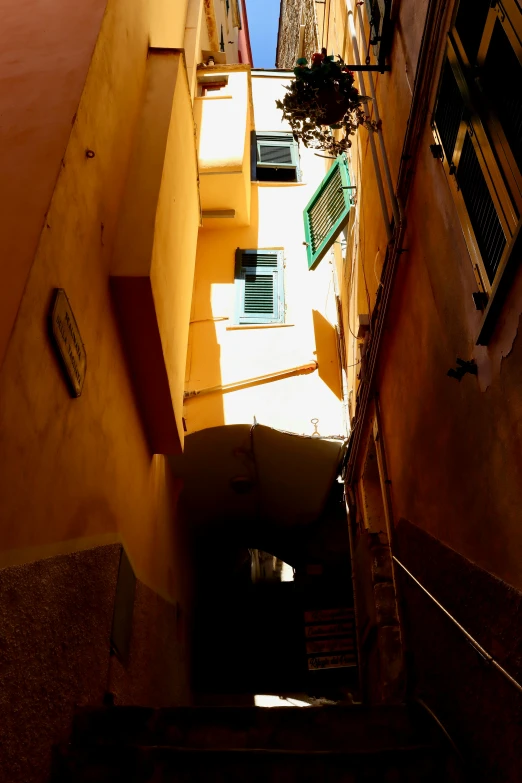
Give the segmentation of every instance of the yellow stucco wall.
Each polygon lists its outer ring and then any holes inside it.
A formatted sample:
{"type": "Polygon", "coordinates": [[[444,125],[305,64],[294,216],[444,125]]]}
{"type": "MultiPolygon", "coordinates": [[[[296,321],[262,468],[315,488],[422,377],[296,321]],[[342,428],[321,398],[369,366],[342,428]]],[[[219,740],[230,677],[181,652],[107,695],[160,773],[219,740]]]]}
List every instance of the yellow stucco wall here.
{"type": "MultiPolygon", "coordinates": [[[[124,542],[139,579],[168,598],[176,596],[178,545],[174,511],[179,487],[172,478],[164,455],[151,455],[136,400],[109,289],[114,241],[137,119],[141,110],[149,41],[152,31],[149,3],[144,0],[112,0],[108,4],[87,79],[0,377],[0,521],[0,567],[120,539],[124,542]],[[49,307],[54,287],[66,289],[87,353],[87,371],[82,397],[71,399],[46,329],[49,307]],[[86,149],[92,150],[94,157],[86,157],[86,149]]],[[[174,99],[177,122],[169,139],[155,222],[158,230],[153,250],[152,273],[157,290],[167,286],[172,294],[176,310],[173,314],[159,294],[155,302],[164,333],[180,332],[165,341],[175,385],[179,385],[185,356],[176,356],[179,344],[184,347],[183,325],[191,295],[190,274],[199,212],[195,201],[180,197],[195,170],[194,137],[186,79],[177,79],[180,89],[174,99]],[[179,145],[186,159],[185,168],[176,167],[173,152],[179,145]]],[[[179,4],[165,4],[166,13],[181,37],[184,26],[179,4]]],[[[162,44],[176,47],[180,42],[174,34],[162,44]]]]}
{"type": "MultiPolygon", "coordinates": [[[[186,389],[190,392],[283,371],[316,361],[325,371],[322,378],[317,372],[253,386],[224,394],[216,393],[185,400],[185,416],[188,432],[222,424],[251,423],[255,415],[260,423],[305,434],[313,433],[312,418],[319,418],[319,432],[323,435],[341,434],[343,429],[335,346],[335,304],[331,265],[326,257],[314,273],[308,271],[304,243],[303,210],[324,175],[324,161],[309,151],[301,149],[302,182],[297,184],[267,183],[252,183],[250,222],[249,226],[229,226],[227,219],[204,221],[199,235],[187,371],[186,389]],[[284,249],[285,263],[284,277],[286,312],[284,325],[246,327],[234,325],[234,275],[235,251],[238,246],[244,249],[269,248],[284,249]],[[319,357],[314,328],[314,308],[324,320],[315,319],[321,351],[319,357]]],[[[274,101],[283,94],[286,78],[253,74],[252,83],[255,128],[260,131],[286,131],[274,101]]]]}
{"type": "MultiPolygon", "coordinates": [[[[151,289],[154,314],[161,343],[160,358],[168,387],[164,394],[171,397],[171,405],[160,413],[165,421],[157,423],[156,428],[167,427],[167,418],[175,418],[179,444],[183,443],[182,406],[191,298],[193,283],[197,232],[200,221],[197,160],[190,92],[183,55],[178,50],[150,49],[148,58],[146,87],[120,217],[111,271],[114,281],[140,278],[148,283],[143,289],[144,296],[151,289]]],[[[154,390],[146,387],[156,383],[161,374],[150,375],[150,367],[136,357],[131,363],[135,374],[148,374],[151,378],[141,377],[141,404],[155,407],[154,390]]],[[[119,307],[139,311],[127,314],[125,330],[134,332],[147,311],[144,302],[141,307],[131,288],[132,300],[127,302],[119,287],[119,307]]],[[[129,351],[139,352],[143,333],[149,327],[145,320],[138,329],[140,334],[127,337],[129,351]]],[[[176,447],[152,443],[153,450],[172,452],[176,447]]]]}
{"type": "MultiPolygon", "coordinates": [[[[250,201],[251,197],[250,174],[250,131],[252,127],[251,102],[250,66],[233,65],[227,68],[206,68],[199,70],[201,75],[212,73],[212,78],[226,79],[228,83],[219,90],[194,99],[194,114],[197,130],[197,142],[200,179],[201,203],[203,211],[229,210],[235,213],[230,225],[247,225],[250,221],[250,201]]],[[[218,218],[216,222],[205,223],[207,227],[221,227],[222,219],[218,218]]]]}
{"type": "Polygon", "coordinates": [[[150,38],[150,46],[156,47],[181,48],[183,45],[189,0],[176,0],[175,4],[168,0],[150,0],[149,4],[148,19],[148,26],[150,38]]]}
{"type": "Polygon", "coordinates": [[[155,236],[151,274],[154,297],[170,386],[179,438],[183,443],[183,398],[190,315],[196,253],[197,232],[200,222],[200,206],[197,183],[198,172],[195,141],[195,133],[187,82],[182,60],[178,60],[178,73],[172,108],[172,113],[155,225],[155,236]]]}

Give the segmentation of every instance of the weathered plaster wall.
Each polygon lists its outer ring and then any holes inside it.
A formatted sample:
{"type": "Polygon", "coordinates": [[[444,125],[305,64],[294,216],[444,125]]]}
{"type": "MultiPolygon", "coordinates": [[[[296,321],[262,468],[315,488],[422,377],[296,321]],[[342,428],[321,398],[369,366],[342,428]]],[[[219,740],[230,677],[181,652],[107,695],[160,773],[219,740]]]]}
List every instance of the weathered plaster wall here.
{"type": "Polygon", "coordinates": [[[52,745],[66,740],[69,734],[75,704],[101,704],[108,684],[109,650],[114,598],[121,546],[114,545],[0,570],[0,709],[2,725],[2,742],[0,746],[0,763],[2,779],[11,783],[42,783],[49,778],[52,745]]]}
{"type": "Polygon", "coordinates": [[[295,67],[295,62],[298,57],[300,26],[305,24],[303,55],[310,60],[312,54],[318,49],[316,8],[314,0],[282,0],[281,2],[276,59],[276,67],[291,70],[295,67]]]}
{"type": "Polygon", "coordinates": [[[512,342],[522,308],[522,280],[519,274],[504,307],[503,314],[489,348],[477,350],[475,343],[482,314],[475,310],[471,295],[476,288],[472,268],[444,174],[429,152],[430,134],[428,129],[422,146],[410,199],[408,229],[404,243],[409,251],[402,256],[383,351],[379,387],[383,417],[384,441],[388,455],[394,513],[411,520],[467,557],[520,589],[522,582],[522,539],[519,508],[522,502],[522,393],[521,378],[522,343],[516,338],[501,361],[501,351],[507,334],[512,342]],[[484,391],[481,366],[478,378],[467,374],[460,383],[446,375],[458,357],[469,359],[486,354],[489,387],[484,391]],[[412,399],[412,405],[403,405],[405,396],[412,399]]]}
{"type": "Polygon", "coordinates": [[[181,583],[177,602],[170,603],[138,581],[136,587],[133,622],[128,665],[124,667],[115,656],[111,657],[109,665],[108,688],[113,695],[115,704],[150,706],[155,708],[190,705],[191,701],[191,645],[193,616],[191,602],[191,581],[188,567],[181,572],[181,583]]]}
{"type": "MultiPolygon", "coordinates": [[[[519,780],[522,761],[522,728],[520,723],[522,697],[497,670],[487,665],[458,630],[406,575],[402,575],[399,570],[401,592],[405,602],[405,632],[411,660],[410,685],[415,695],[423,699],[441,720],[461,751],[471,761],[473,779],[514,783],[519,780]]],[[[495,578],[407,521],[400,520],[396,531],[399,556],[406,566],[473,636],[511,675],[521,681],[522,673],[521,617],[522,594],[505,583],[495,578]]]]}
{"type": "Polygon", "coordinates": [[[171,605],[139,581],[136,586],[129,659],[126,668],[109,652],[121,546],[116,544],[0,570],[0,710],[2,725],[0,756],[1,779],[12,783],[43,783],[48,780],[53,745],[69,741],[75,707],[101,705],[107,692],[113,693],[115,703],[154,706],[176,706],[190,703],[189,650],[192,620],[190,574],[187,566],[176,571],[177,601],[171,605]]]}

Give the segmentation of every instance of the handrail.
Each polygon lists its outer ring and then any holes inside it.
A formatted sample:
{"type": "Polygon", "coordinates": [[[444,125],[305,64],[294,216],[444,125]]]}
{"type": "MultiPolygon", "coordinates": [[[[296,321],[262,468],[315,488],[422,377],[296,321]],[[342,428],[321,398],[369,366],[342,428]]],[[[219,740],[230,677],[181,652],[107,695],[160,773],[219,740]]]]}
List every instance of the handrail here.
{"type": "Polygon", "coordinates": [[[466,760],[451,736],[445,726],[434,712],[424,700],[420,698],[415,698],[415,703],[419,704],[424,709],[439,728],[452,748],[455,754],[462,764],[466,765],[466,760]]]}
{"type": "Polygon", "coordinates": [[[487,663],[491,665],[505,677],[512,686],[522,693],[522,685],[507,672],[495,659],[491,654],[486,651],[444,607],[418,580],[394,554],[392,558],[400,567],[421,589],[442,611],[464,635],[468,640],[474,649],[484,658],[487,663]]]}

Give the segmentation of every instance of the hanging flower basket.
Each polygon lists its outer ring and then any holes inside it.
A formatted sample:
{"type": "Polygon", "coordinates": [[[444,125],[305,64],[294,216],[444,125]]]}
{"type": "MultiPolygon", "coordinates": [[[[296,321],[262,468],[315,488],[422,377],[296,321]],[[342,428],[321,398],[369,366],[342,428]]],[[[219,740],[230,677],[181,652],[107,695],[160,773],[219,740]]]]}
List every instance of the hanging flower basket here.
{"type": "Polygon", "coordinates": [[[320,125],[325,125],[329,126],[340,123],[345,115],[349,108],[349,98],[337,90],[333,84],[329,84],[319,88],[317,92],[317,103],[321,108],[320,125]]]}
{"type": "Polygon", "coordinates": [[[313,54],[311,67],[305,58],[300,58],[294,71],[295,78],[282,101],[276,101],[276,105],[283,111],[283,119],[289,122],[295,139],[303,142],[305,147],[324,150],[335,156],[347,151],[351,144],[351,137],[361,124],[373,131],[375,125],[366,114],[361,104],[370,99],[359,95],[358,90],[353,86],[354,75],[345,65],[341,58],[327,57],[324,48],[321,53],[313,54]],[[332,130],[340,130],[344,131],[340,138],[335,138],[332,130]]]}

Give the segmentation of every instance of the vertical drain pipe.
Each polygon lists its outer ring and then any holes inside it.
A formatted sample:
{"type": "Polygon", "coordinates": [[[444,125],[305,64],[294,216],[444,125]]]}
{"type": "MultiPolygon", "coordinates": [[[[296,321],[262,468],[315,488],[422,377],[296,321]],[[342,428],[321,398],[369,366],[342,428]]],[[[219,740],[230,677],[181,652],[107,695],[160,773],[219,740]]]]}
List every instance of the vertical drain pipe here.
{"type": "MultiPolygon", "coordinates": [[[[385,148],[382,130],[380,125],[381,121],[378,106],[373,78],[373,74],[369,71],[368,78],[369,76],[370,93],[373,103],[375,119],[378,124],[378,135],[385,176],[390,197],[395,225],[398,226],[400,219],[400,210],[397,198],[393,186],[387,154],[385,148]]],[[[360,27],[366,58],[370,55],[368,45],[364,36],[364,24],[362,12],[360,4],[358,2],[357,9],[360,27]]],[[[356,56],[356,63],[360,65],[360,62],[357,51],[356,56]]]]}
{"type": "MultiPolygon", "coordinates": [[[[369,130],[369,140],[377,183],[382,212],[384,218],[388,244],[392,241],[393,237],[388,215],[388,211],[377,153],[374,136],[374,132],[369,130]]],[[[348,8],[348,21],[356,65],[361,65],[352,9],[348,8]]],[[[361,95],[365,96],[366,92],[363,72],[358,71],[359,88],[361,95]]],[[[369,115],[369,109],[368,102],[364,100],[363,104],[367,115],[369,115]]]]}

